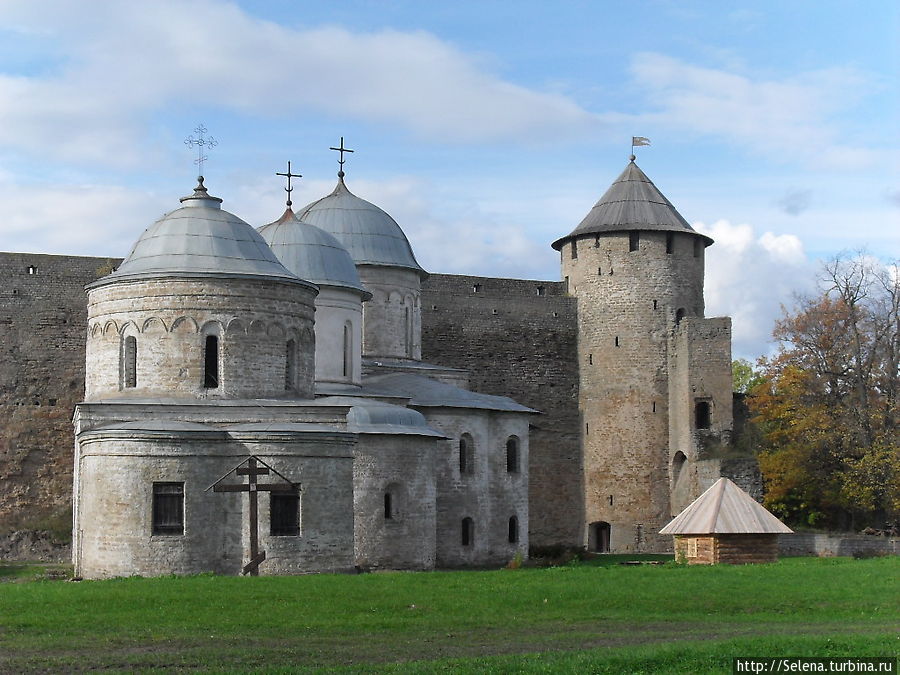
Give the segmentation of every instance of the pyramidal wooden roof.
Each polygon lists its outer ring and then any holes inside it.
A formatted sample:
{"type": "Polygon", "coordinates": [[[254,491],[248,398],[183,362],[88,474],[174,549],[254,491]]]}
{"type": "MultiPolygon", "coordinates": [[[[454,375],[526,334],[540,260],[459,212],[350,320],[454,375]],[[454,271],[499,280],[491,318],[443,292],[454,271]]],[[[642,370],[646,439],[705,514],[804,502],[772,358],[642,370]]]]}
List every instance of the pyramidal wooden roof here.
{"type": "Polygon", "coordinates": [[[697,535],[710,534],[771,534],[792,533],[791,529],[786,526],[748,494],[729,479],[721,478],[662,529],[659,534],[693,534],[697,535]]]}

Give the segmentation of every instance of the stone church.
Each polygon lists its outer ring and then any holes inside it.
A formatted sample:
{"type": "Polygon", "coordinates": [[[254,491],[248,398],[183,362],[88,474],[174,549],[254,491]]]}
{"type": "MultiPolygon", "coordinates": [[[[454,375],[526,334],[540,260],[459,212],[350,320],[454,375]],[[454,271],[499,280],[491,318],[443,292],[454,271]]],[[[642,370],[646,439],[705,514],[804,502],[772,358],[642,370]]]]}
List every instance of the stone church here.
{"type": "Polygon", "coordinates": [[[295,212],[291,209],[258,230],[223,208],[201,182],[175,209],[147,228],[125,260],[13,253],[0,254],[4,282],[0,303],[0,401],[7,421],[0,435],[0,517],[14,530],[62,522],[71,506],[76,572],[88,577],[200,572],[281,574],[373,568],[417,569],[502,564],[534,547],[584,547],[596,551],[661,551],[672,547],[657,531],[723,474],[747,486],[748,467],[729,452],[733,427],[729,318],[704,318],[704,256],[712,240],[694,230],[632,159],[580,224],[551,244],[561,253],[562,282],[430,274],[421,268],[401,227],[383,210],[350,192],[341,170],[334,192],[295,212]],[[71,412],[74,407],[75,453],[71,452],[71,412]]]}

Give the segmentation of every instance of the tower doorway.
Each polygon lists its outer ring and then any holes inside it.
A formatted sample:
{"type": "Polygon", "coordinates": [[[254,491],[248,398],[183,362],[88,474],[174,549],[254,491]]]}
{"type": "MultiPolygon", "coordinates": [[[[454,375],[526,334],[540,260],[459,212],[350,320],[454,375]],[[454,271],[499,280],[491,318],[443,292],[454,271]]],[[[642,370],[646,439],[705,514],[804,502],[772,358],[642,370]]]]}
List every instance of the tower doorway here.
{"type": "Polygon", "coordinates": [[[589,527],[588,550],[597,553],[608,553],[610,550],[610,542],[611,528],[610,523],[604,521],[600,521],[591,524],[589,527]]]}

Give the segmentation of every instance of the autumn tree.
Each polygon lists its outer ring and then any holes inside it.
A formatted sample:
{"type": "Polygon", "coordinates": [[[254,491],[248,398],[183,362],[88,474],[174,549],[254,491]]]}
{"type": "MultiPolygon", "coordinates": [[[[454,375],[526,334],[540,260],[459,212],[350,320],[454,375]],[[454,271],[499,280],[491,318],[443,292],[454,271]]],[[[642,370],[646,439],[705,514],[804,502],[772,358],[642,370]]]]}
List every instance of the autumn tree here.
{"type": "Polygon", "coordinates": [[[779,346],[776,356],[759,362],[764,379],[752,389],[748,402],[763,435],[764,446],[759,458],[767,489],[766,503],[775,513],[792,522],[826,527],[855,528],[865,525],[881,525],[900,516],[900,445],[897,438],[900,340],[900,276],[897,264],[885,266],[860,254],[853,258],[838,257],[823,266],[818,295],[802,298],[776,322],[773,334],[779,346]]]}

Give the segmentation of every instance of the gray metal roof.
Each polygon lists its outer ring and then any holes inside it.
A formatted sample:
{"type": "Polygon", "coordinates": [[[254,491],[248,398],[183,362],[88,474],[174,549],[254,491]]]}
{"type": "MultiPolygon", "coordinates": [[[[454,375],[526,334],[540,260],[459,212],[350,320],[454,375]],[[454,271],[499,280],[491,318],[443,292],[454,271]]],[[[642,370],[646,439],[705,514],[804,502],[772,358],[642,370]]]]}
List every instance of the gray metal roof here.
{"type": "Polygon", "coordinates": [[[335,236],[348,251],[356,264],[409,268],[424,276],[428,276],[416,260],[410,245],[401,228],[391,216],[375,205],[352,194],[345,185],[343,177],[339,177],[338,183],[332,193],[308,205],[300,211],[299,220],[316,226],[335,236]]]}
{"type": "Polygon", "coordinates": [[[258,228],[259,232],[285,267],[297,276],[321,286],[332,286],[348,288],[359,292],[364,300],[372,296],[362,285],[354,262],[349,253],[333,235],[313,225],[300,221],[289,206],[278,220],[258,228]]]}
{"type": "Polygon", "coordinates": [[[792,533],[791,529],[786,526],[748,494],[729,479],[722,477],[661,530],[660,534],[769,534],[792,533]]]}
{"type": "Polygon", "coordinates": [[[364,378],[364,387],[368,391],[409,397],[411,405],[426,407],[444,407],[482,409],[497,411],[535,413],[536,411],[520,404],[508,397],[490,395],[474,392],[421,375],[406,373],[391,373],[393,374],[376,375],[364,378]]]}
{"type": "Polygon", "coordinates": [[[402,434],[444,438],[443,434],[431,428],[422,414],[415,410],[401,406],[362,397],[346,396],[333,396],[319,399],[319,403],[351,406],[347,414],[347,430],[358,433],[369,433],[395,435],[402,434]]]}
{"type": "Polygon", "coordinates": [[[183,206],[163,216],[144,231],[118,270],[90,285],[94,286],[129,278],[142,278],[180,274],[223,277],[242,276],[269,278],[298,283],[306,283],[283,266],[262,237],[253,227],[236,216],[220,208],[221,199],[210,196],[201,181],[193,194],[181,199],[183,206]]]}
{"type": "Polygon", "coordinates": [[[564,242],[578,235],[607,233],[625,231],[665,231],[689,233],[701,238],[707,247],[714,242],[710,237],[696,232],[632,159],[626,168],[576,228],[568,235],[553,242],[552,247],[558,251],[564,242]]]}

